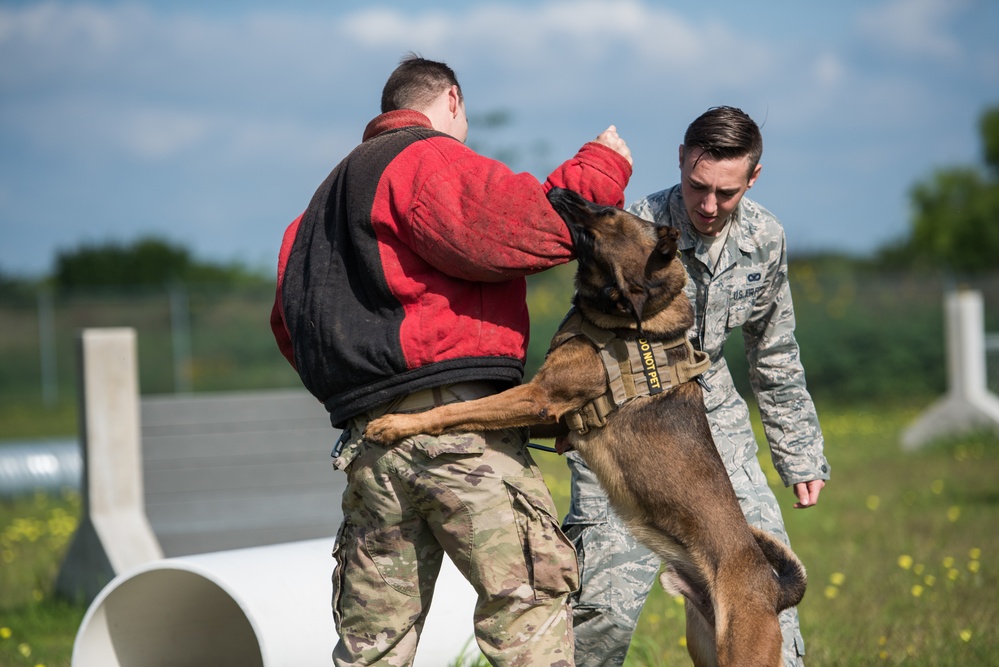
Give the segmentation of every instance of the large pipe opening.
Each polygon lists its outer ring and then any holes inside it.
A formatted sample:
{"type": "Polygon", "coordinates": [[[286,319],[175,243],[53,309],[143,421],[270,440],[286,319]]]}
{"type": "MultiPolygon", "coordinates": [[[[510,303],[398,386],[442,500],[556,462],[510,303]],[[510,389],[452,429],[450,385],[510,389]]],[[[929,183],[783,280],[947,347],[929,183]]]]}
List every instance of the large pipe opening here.
{"type": "Polygon", "coordinates": [[[263,667],[264,663],[259,641],[250,621],[237,602],[216,583],[195,572],[177,569],[161,569],[144,572],[123,582],[107,595],[96,609],[77,641],[73,664],[112,667],[222,666],[263,667]]]}
{"type": "MultiPolygon", "coordinates": [[[[72,662],[74,667],[272,667],[331,664],[336,635],[331,608],[332,539],[322,539],[156,560],[120,575],[104,587],[91,604],[77,633],[72,662]]],[[[475,649],[472,624],[476,595],[449,559],[445,559],[416,657],[414,667],[439,667],[453,663],[462,652],[475,649]]]]}

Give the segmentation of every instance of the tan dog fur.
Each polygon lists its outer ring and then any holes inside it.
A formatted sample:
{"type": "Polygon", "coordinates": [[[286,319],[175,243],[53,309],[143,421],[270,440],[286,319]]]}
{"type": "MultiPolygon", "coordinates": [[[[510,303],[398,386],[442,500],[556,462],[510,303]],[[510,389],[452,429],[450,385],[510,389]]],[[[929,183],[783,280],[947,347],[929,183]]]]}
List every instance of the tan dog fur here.
{"type": "MultiPolygon", "coordinates": [[[[748,525],[711,436],[699,383],[691,381],[655,396],[634,398],[609,415],[606,427],[593,429],[584,435],[569,433],[569,443],[579,451],[600,481],[617,513],[624,519],[634,535],[662,558],[666,566],[659,580],[668,591],[686,597],[687,645],[695,666],[779,667],[782,641],[777,612],[798,603],[805,590],[805,570],[790,549],[770,535],[748,525]]],[[[573,232],[578,256],[575,307],[591,323],[624,337],[671,340],[684,335],[693,323],[693,310],[683,291],[687,274],[676,256],[677,231],[658,227],[619,209],[594,205],[570,191],[554,189],[548,197],[573,232]]],[[[560,418],[606,392],[606,373],[596,349],[581,335],[555,347],[530,382],[478,400],[450,404],[417,414],[388,414],[368,424],[365,439],[385,445],[414,434],[531,426],[533,434],[558,432],[560,418]]]]}

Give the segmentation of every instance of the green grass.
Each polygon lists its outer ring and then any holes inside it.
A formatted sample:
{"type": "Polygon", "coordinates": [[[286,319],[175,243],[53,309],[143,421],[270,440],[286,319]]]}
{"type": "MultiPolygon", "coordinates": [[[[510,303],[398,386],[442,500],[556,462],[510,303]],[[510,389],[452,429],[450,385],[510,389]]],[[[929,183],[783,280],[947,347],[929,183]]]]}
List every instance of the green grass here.
{"type": "MultiPolygon", "coordinates": [[[[833,476],[815,508],[794,510],[792,494],[779,481],[765,451],[760,456],[780,502],[793,546],[809,571],[809,588],[799,610],[809,666],[900,665],[999,665],[999,479],[999,438],[993,435],[970,437],[911,453],[900,451],[898,434],[919,415],[919,408],[895,406],[880,408],[829,408],[819,411],[833,476]]],[[[683,606],[656,586],[647,601],[625,667],[650,667],[690,664],[683,643],[683,606]]],[[[562,513],[568,508],[569,487],[564,464],[555,454],[535,453],[543,470],[562,513]]]]}
{"type": "MultiPolygon", "coordinates": [[[[999,437],[981,435],[943,444],[914,453],[902,453],[897,442],[901,430],[920,413],[917,407],[819,407],[833,477],[814,509],[791,510],[792,495],[772,477],[794,547],[809,571],[809,588],[800,608],[809,666],[868,665],[993,665],[999,661],[999,476],[999,437]]],[[[72,643],[85,609],[52,598],[52,586],[79,510],[75,494],[0,500],[0,666],[68,666],[72,643]]],[[[683,645],[682,606],[656,586],[646,605],[626,666],[636,667],[690,664],[683,645]]],[[[534,452],[562,514],[568,509],[569,485],[564,461],[554,453],[534,452]]],[[[479,664],[474,655],[462,659],[462,665],[479,664]]],[[[774,475],[768,461],[763,468],[774,475]]]]}
{"type": "Polygon", "coordinates": [[[37,494],[32,497],[0,501],[0,598],[0,666],[59,667],[69,665],[75,633],[85,613],[85,607],[61,600],[53,595],[53,586],[64,554],[75,529],[80,511],[79,495],[73,491],[60,495],[37,494]]]}

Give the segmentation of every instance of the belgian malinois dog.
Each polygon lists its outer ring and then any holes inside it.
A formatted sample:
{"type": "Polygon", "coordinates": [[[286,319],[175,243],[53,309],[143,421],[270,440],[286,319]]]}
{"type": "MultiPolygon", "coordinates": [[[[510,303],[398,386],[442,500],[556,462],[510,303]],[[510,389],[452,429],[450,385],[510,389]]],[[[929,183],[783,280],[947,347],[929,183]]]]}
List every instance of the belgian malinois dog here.
{"type": "Polygon", "coordinates": [[[530,426],[534,435],[568,431],[567,444],[577,449],[601,482],[613,506],[635,536],[663,559],[665,566],[659,580],[668,592],[685,596],[687,647],[694,664],[744,667],[781,665],[782,636],[776,614],[799,603],[807,584],[804,568],[791,550],[776,538],[747,524],[708,427],[700,384],[690,378],[705,367],[706,357],[692,348],[685,335],[693,323],[693,310],[683,291],[687,273],[676,256],[678,231],[651,223],[614,207],[598,206],[567,190],[553,189],[547,197],[573,233],[578,260],[573,313],[556,335],[545,362],[530,382],[481,399],[444,405],[422,413],[385,415],[369,423],[364,438],[385,445],[410,435],[530,426]],[[631,354],[640,370],[630,377],[624,360],[631,354]]]}

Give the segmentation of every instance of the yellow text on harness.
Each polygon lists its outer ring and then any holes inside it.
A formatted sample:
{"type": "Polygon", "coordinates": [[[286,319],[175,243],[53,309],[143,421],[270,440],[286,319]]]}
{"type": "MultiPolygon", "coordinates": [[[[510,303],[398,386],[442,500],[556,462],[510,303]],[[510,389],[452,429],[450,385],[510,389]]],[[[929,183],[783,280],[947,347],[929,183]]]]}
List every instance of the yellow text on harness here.
{"type": "Polygon", "coordinates": [[[658,367],[656,363],[652,345],[645,338],[638,338],[637,342],[641,356],[643,370],[648,387],[650,395],[654,395],[662,392],[663,388],[661,382],[658,367]]]}

